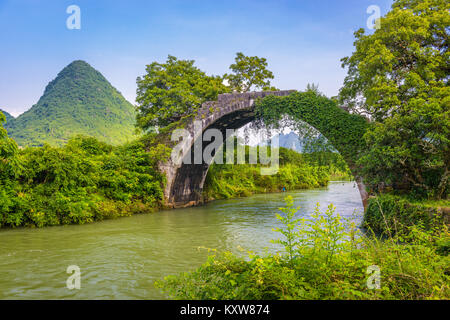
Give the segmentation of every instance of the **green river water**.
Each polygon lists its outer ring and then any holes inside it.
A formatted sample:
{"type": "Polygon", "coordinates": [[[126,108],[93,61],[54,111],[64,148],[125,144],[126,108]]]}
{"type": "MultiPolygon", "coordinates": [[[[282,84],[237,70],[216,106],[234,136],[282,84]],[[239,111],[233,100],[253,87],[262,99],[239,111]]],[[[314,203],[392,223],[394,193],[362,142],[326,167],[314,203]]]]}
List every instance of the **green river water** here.
{"type": "Polygon", "coordinates": [[[320,202],[322,210],[331,202],[337,207],[336,211],[345,216],[356,215],[356,219],[362,219],[362,205],[358,190],[354,182],[331,182],[327,188],[295,191],[286,193],[256,195],[248,198],[214,201],[204,206],[166,211],[111,220],[85,225],[62,226],[39,229],[0,230],[0,299],[162,299],[166,298],[153,285],[154,281],[167,275],[195,269],[206,260],[207,252],[198,248],[203,247],[239,252],[238,246],[258,252],[280,250],[269,241],[278,235],[271,229],[279,225],[274,215],[280,206],[284,206],[284,197],[288,194],[292,195],[296,204],[301,206],[301,214],[307,215],[312,212],[316,203],[320,202]],[[77,265],[81,272],[81,289],[68,290],[65,282],[69,276],[66,272],[68,265],[77,265]]]}

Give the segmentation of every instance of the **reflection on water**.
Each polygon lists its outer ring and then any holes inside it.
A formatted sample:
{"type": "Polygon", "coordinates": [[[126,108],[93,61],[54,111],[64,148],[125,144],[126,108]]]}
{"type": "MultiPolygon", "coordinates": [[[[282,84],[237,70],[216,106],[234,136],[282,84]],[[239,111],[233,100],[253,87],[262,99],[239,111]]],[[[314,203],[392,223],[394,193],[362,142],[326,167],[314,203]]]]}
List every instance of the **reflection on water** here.
{"type": "Polygon", "coordinates": [[[153,285],[154,281],[168,275],[194,269],[206,260],[207,253],[198,247],[214,248],[236,252],[239,245],[249,250],[263,252],[266,247],[272,252],[279,248],[269,241],[278,235],[271,229],[279,225],[274,215],[280,206],[284,206],[284,197],[288,194],[292,195],[296,205],[300,205],[302,214],[310,214],[319,201],[323,210],[332,202],[342,216],[352,216],[355,212],[361,220],[363,207],[358,191],[354,182],[333,182],[326,188],[275,194],[256,195],[248,198],[215,201],[200,207],[173,210],[106,221],[80,226],[66,226],[38,229],[0,230],[0,299],[159,299],[164,298],[153,285]],[[66,283],[68,276],[66,270],[69,265],[78,265],[81,270],[81,290],[67,290],[66,283]]]}

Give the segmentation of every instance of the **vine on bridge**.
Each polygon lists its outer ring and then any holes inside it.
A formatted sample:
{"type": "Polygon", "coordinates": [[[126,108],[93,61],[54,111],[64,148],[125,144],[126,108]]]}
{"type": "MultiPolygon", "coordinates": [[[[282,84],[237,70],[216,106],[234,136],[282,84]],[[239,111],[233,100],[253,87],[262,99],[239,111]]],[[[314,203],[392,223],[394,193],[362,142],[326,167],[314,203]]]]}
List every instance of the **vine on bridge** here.
{"type": "Polygon", "coordinates": [[[268,96],[256,102],[255,108],[256,116],[260,120],[268,127],[279,127],[281,122],[285,116],[289,116],[293,120],[299,122],[305,122],[320,132],[341,154],[347,162],[354,175],[358,173],[357,161],[367,147],[364,141],[363,137],[370,124],[366,118],[362,116],[349,113],[338,106],[336,102],[324,96],[312,91],[305,92],[295,92],[287,96],[282,97],[274,96],[268,96]]]}

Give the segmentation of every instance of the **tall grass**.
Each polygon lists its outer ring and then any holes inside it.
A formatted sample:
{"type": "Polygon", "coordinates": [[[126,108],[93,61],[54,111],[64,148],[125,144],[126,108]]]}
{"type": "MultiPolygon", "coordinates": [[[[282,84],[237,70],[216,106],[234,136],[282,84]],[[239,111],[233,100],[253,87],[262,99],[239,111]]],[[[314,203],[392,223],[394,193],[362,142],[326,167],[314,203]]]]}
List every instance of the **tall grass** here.
{"type": "Polygon", "coordinates": [[[330,175],[326,167],[314,167],[306,164],[301,166],[293,164],[287,164],[280,167],[278,173],[274,175],[260,175],[260,165],[240,164],[242,165],[213,165],[210,169],[204,187],[204,196],[207,200],[216,199],[224,199],[249,196],[258,193],[278,192],[284,189],[288,190],[312,188],[326,186],[329,180],[330,175]]]}
{"type": "MultiPolygon", "coordinates": [[[[259,154],[258,147],[243,146],[245,149],[245,154],[246,164],[212,164],[210,168],[204,186],[204,197],[206,200],[219,199],[224,199],[249,196],[258,193],[278,192],[284,189],[288,190],[314,188],[319,187],[326,186],[330,180],[351,180],[352,177],[347,165],[340,154],[331,152],[318,152],[303,154],[297,152],[283,147],[278,148],[279,156],[279,170],[277,174],[273,175],[261,175],[260,172],[261,165],[255,165],[249,164],[249,153],[253,150],[255,154],[259,154]]],[[[236,148],[235,150],[235,163],[237,159],[236,148]]]]}

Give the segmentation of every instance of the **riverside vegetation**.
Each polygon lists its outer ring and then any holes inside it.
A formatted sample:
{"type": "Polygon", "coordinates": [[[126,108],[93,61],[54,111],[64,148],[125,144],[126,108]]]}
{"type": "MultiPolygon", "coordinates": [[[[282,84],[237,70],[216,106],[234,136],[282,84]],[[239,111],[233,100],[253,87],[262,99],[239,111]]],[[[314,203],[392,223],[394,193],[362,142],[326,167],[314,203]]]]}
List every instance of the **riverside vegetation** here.
{"type": "Polygon", "coordinates": [[[168,277],[155,283],[171,298],[180,299],[250,299],[437,299],[448,299],[450,295],[450,260],[448,253],[450,239],[447,226],[441,223],[430,229],[418,224],[402,228],[395,234],[390,234],[382,241],[369,231],[364,237],[350,220],[344,220],[331,204],[324,213],[317,206],[309,221],[298,215],[292,197],[286,197],[286,207],[280,209],[282,213],[276,215],[283,227],[274,230],[281,234],[281,238],[273,241],[283,246],[283,250],[276,254],[257,255],[251,252],[245,257],[235,255],[229,252],[218,252],[212,250],[207,262],[194,271],[168,277]],[[370,278],[374,270],[380,270],[380,280],[378,288],[376,281],[370,278]]]}
{"type": "MultiPolygon", "coordinates": [[[[247,196],[257,193],[278,192],[284,190],[290,190],[322,187],[327,185],[330,179],[339,180],[346,180],[351,179],[351,173],[342,157],[337,153],[326,151],[301,154],[292,150],[281,147],[279,149],[279,171],[274,175],[260,175],[260,169],[261,165],[241,164],[213,164],[209,169],[204,188],[204,197],[206,200],[217,199],[224,199],[247,196]]],[[[251,148],[259,148],[253,147],[245,146],[245,155],[247,159],[251,148]]],[[[257,149],[255,154],[258,154],[257,149]]]]}
{"type": "MultiPolygon", "coordinates": [[[[13,227],[26,226],[39,227],[66,224],[82,224],[120,216],[128,216],[135,213],[152,212],[159,208],[163,200],[162,187],[164,176],[157,170],[156,161],[169,155],[167,148],[161,145],[147,151],[142,142],[136,141],[115,148],[92,137],[79,136],[72,139],[63,147],[54,147],[47,145],[38,148],[30,147],[19,151],[15,142],[6,136],[6,130],[0,126],[0,227],[13,227]]],[[[4,117],[0,113],[0,123],[4,117]]]]}

